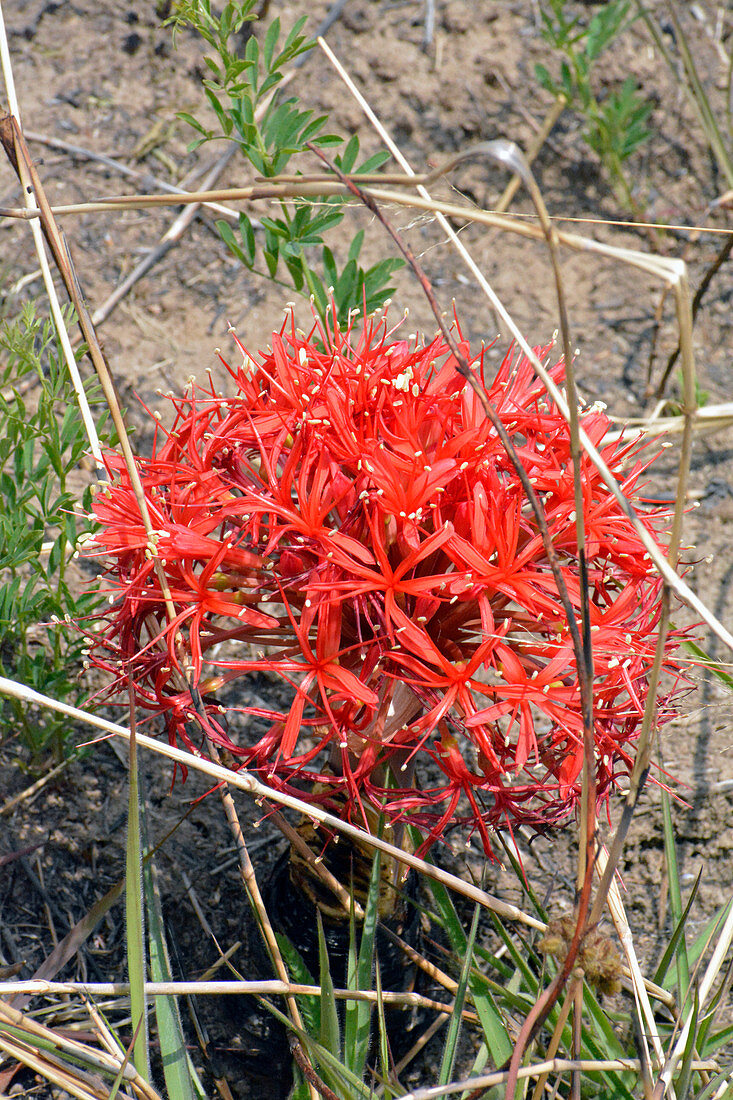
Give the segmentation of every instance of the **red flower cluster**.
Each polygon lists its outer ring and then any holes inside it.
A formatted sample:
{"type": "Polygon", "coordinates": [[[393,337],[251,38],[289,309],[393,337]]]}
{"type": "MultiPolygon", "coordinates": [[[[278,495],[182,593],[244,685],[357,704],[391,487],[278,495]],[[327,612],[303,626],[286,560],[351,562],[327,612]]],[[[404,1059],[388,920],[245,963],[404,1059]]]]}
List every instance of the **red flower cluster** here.
{"type": "MultiPolygon", "coordinates": [[[[152,458],[138,464],[177,618],[171,625],[130,481],[119,459],[110,458],[113,485],[95,498],[96,542],[109,563],[112,604],[94,659],[134,686],[138,706],[166,718],[169,738],[193,747],[196,714],[188,684],[198,687],[210,738],[274,786],[332,805],[363,824],[365,803],[418,825],[430,843],[456,821],[478,829],[488,852],[490,828],[524,822],[541,829],[564,819],[578,799],[582,754],[582,721],[574,650],[541,535],[515,469],[443,341],[395,340],[384,322],[367,321],[360,330],[299,332],[290,320],[256,359],[238,343],[243,362],[228,369],[235,387],[230,398],[190,382],[169,432],[157,426],[152,458]],[[290,708],[270,711],[244,706],[231,683],[263,670],[282,678],[291,694],[290,708]],[[243,711],[266,721],[266,732],[255,741],[232,715],[243,711]]],[[[585,456],[582,469],[594,663],[595,742],[599,791],[603,797],[631,764],[630,747],[642,717],[659,613],[661,584],[634,529],[585,456]]],[[[568,425],[546,396],[528,361],[508,353],[492,381],[485,381],[483,353],[471,361],[541,500],[574,608],[581,608],[568,425]]],[[[593,409],[582,416],[583,427],[630,495],[644,464],[627,448],[603,443],[608,418],[593,409]]],[[[561,363],[550,372],[561,383],[561,363]]]]}

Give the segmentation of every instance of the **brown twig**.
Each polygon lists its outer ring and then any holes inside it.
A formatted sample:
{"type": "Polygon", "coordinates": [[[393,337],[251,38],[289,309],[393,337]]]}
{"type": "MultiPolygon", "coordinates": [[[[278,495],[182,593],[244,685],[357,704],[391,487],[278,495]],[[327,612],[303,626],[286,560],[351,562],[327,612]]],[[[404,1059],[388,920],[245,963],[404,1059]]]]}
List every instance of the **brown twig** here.
{"type": "MultiPolygon", "coordinates": [[[[37,132],[27,130],[23,131],[27,141],[34,142],[65,153],[72,157],[98,163],[122,176],[135,180],[144,186],[156,188],[170,195],[186,195],[188,188],[172,184],[158,178],[148,171],[134,168],[119,160],[58,138],[37,132]]],[[[220,216],[236,222],[238,215],[235,210],[216,203],[201,203],[202,207],[220,216]]],[[[197,173],[189,172],[185,181],[192,182],[196,175],[203,175],[207,167],[199,165],[197,173]]]]}
{"type": "Polygon", "coordinates": [[[326,1100],[340,1100],[337,1094],[330,1089],[315,1071],[305,1055],[299,1042],[295,1036],[291,1036],[289,1042],[292,1055],[299,1068],[310,1085],[326,1100]]]}
{"type": "MultiPolygon", "coordinates": [[[[196,216],[202,204],[194,203],[183,208],[158,243],[135,267],[104,302],[93,313],[91,319],[93,325],[98,326],[104,322],[137,282],[159,262],[179,241],[196,216]]],[[[211,188],[237,149],[237,145],[231,144],[224,154],[216,161],[203,182],[204,189],[211,188]]]]}
{"type": "MultiPolygon", "coordinates": [[[[707,269],[693,298],[692,305],[692,319],[694,323],[703,298],[717,273],[730,256],[733,249],[733,236],[729,236],[725,241],[712,264],[707,269]]],[[[679,341],[676,348],[670,355],[657,387],[656,396],[658,400],[662,398],[666,384],[681,352],[681,345],[679,341]]]]}
{"type": "MultiPolygon", "coordinates": [[[[539,130],[535,135],[527,149],[526,154],[527,165],[531,165],[547,140],[552,130],[568,104],[566,96],[562,93],[556,97],[552,106],[548,112],[539,130]]],[[[522,183],[522,177],[519,173],[515,173],[507,185],[499,200],[493,208],[496,213],[501,213],[506,211],[522,183]]]]}
{"type": "MultiPolygon", "coordinates": [[[[10,798],[0,806],[0,816],[9,813],[15,806],[24,801],[32,799],[46,784],[57,776],[71,763],[72,757],[68,757],[63,761],[54,767],[34,783],[10,798]]],[[[0,859],[0,866],[2,862],[0,859]]]]}

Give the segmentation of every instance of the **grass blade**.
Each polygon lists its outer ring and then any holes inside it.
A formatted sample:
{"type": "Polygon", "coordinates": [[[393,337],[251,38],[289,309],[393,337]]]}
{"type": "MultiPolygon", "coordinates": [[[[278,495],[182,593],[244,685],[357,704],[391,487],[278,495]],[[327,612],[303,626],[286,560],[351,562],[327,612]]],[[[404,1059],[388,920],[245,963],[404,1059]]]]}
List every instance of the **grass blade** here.
{"type": "MultiPolygon", "coordinates": [[[[353,909],[350,918],[351,942],[349,952],[349,969],[347,983],[349,989],[371,989],[378,915],[381,869],[381,853],[375,849],[364,913],[358,957],[356,953],[356,933],[353,909]]],[[[370,1044],[371,1003],[357,1000],[346,1006],[344,1029],[344,1061],[347,1067],[359,1077],[363,1075],[370,1044]]]]}
{"type": "Polygon", "coordinates": [[[695,966],[699,958],[708,948],[717,929],[724,924],[728,917],[731,904],[730,900],[722,907],[720,911],[709,920],[699,936],[688,950],[688,961],[691,966],[695,966]]]}
{"type": "MultiPolygon", "coordinates": [[[[377,965],[375,969],[375,978],[377,997],[377,1014],[379,1033],[379,1052],[382,1075],[385,1080],[389,1079],[390,1068],[389,1057],[389,1043],[384,1005],[382,994],[382,988],[380,968],[377,959],[377,965]]],[[[393,1093],[386,1085],[382,1094],[382,1100],[392,1100],[393,1093]]]]}
{"type": "Polygon", "coordinates": [[[320,1041],[323,1046],[335,1054],[339,1054],[341,1050],[341,1040],[340,1027],[332,977],[330,971],[330,963],[320,910],[316,910],[318,929],[321,996],[320,1013],[320,1041]]]}
{"type": "Polygon", "coordinates": [[[675,927],[673,934],[658,966],[653,979],[654,984],[661,985],[664,981],[673,958],[677,951],[678,946],[684,934],[685,925],[690,911],[698,891],[701,880],[702,872],[701,868],[693,885],[688,901],[680,918],[675,927]]]}
{"type": "Polygon", "coordinates": [[[321,1071],[341,1100],[374,1100],[373,1090],[369,1087],[346,1066],[339,1056],[317,1041],[303,1029],[294,1026],[292,1021],[265,998],[260,1002],[265,1009],[291,1032],[297,1036],[314,1061],[318,1063],[321,1071]]]}
{"type": "Polygon", "coordinates": [[[146,976],[142,884],[142,865],[139,779],[134,714],[131,698],[130,729],[128,826],[126,853],[125,904],[128,975],[129,976],[132,1026],[135,1037],[133,1047],[133,1063],[138,1072],[146,1081],[150,1080],[148,1057],[148,1031],[144,985],[146,976]]]}
{"type": "MultiPolygon", "coordinates": [[[[669,794],[663,788],[662,793],[662,808],[665,856],[669,885],[669,899],[675,926],[679,925],[683,920],[681,892],[669,794]]],[[[675,957],[677,972],[678,995],[681,1003],[686,997],[689,986],[689,962],[683,925],[675,950],[675,957]]]]}
{"type": "Polygon", "coordinates": [[[733,979],[733,960],[731,960],[721,983],[707,1009],[699,1030],[698,1041],[698,1047],[712,1053],[725,1043],[733,1032],[733,1025],[716,1033],[710,1033],[721,1005],[727,1005],[733,979]]]}
{"type": "Polygon", "coordinates": [[[675,29],[677,43],[686,73],[690,99],[697,108],[709,145],[715,156],[721,171],[725,176],[729,187],[733,187],[733,165],[709,100],[699,76],[693,53],[691,49],[677,13],[675,4],[671,2],[668,6],[675,29]]]}
{"type": "MultiPolygon", "coordinates": [[[[155,997],[154,1004],[162,1064],[168,1095],[179,1100],[195,1100],[196,1096],[206,1096],[202,1086],[194,1087],[191,1064],[187,1051],[176,997],[167,995],[155,997]]],[[[152,859],[143,864],[143,882],[145,892],[151,981],[168,982],[173,980],[164,928],[160,895],[156,879],[156,869],[152,859]]],[[[143,808],[143,829],[145,821],[143,808]]]]}
{"type": "MultiPolygon", "coordinates": [[[[500,1066],[512,1056],[513,1048],[501,1015],[483,982],[471,974],[468,983],[468,987],[483,1029],[485,1039],[495,1065],[500,1066]]],[[[430,880],[429,887],[453,951],[459,958],[464,958],[468,948],[468,940],[451,898],[446,889],[438,882],[430,880]]]]}
{"type": "Polygon", "coordinates": [[[480,908],[476,904],[467,943],[467,948],[455,997],[454,1010],[450,1020],[445,1042],[438,1080],[438,1085],[446,1085],[450,1081],[454,1066],[461,1026],[463,1009],[468,985],[473,958],[473,952],[480,913],[480,908]]]}
{"type": "Polygon", "coordinates": [[[691,1064],[695,1055],[700,1005],[697,990],[695,990],[693,1007],[689,1031],[679,1075],[675,1083],[675,1090],[680,1100],[685,1100],[688,1093],[692,1073],[691,1064]]]}
{"type": "Polygon", "coordinates": [[[728,673],[711,657],[699,646],[689,639],[684,639],[682,645],[690,652],[691,652],[708,671],[722,682],[729,690],[733,691],[733,677],[728,673]]]}

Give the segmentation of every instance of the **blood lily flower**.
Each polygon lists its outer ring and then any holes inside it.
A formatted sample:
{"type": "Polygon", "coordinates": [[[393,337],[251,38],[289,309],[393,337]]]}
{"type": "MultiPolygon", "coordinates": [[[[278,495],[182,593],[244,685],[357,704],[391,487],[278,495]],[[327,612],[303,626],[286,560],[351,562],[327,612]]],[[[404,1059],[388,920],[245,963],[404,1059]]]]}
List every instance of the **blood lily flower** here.
{"type": "MultiPolygon", "coordinates": [[[[111,604],[93,658],[115,674],[115,688],[132,683],[139,709],[164,718],[169,738],[193,746],[198,722],[238,767],[255,769],[270,785],[327,805],[363,824],[370,806],[421,828],[427,846],[458,822],[478,830],[489,852],[490,830],[522,823],[542,830],[565,819],[579,798],[583,754],[580,694],[571,636],[540,531],[515,469],[443,340],[397,339],[384,320],[303,334],[289,317],[266,352],[252,357],[235,338],[242,362],[230,367],[231,395],[192,382],[174,405],[171,430],[156,424],[152,458],[137,461],[176,618],[171,621],[128,474],[119,460],[110,458],[111,485],[95,497],[96,549],[106,562],[111,604]],[[283,683],[288,701],[267,709],[251,705],[249,677],[263,673],[283,683]]],[[[660,612],[661,585],[636,531],[586,457],[582,473],[594,672],[594,727],[598,788],[603,799],[628,769],[646,698],[660,612]]],[[[484,359],[460,344],[512,441],[540,500],[577,617],[581,602],[569,429],[524,357],[509,352],[490,381],[484,359]]],[[[582,425],[632,500],[646,461],[630,446],[603,442],[609,423],[600,410],[584,411],[582,425]]],[[[664,515],[646,507],[642,522],[663,547],[664,515]]],[[[666,671],[677,677],[673,635],[667,643],[666,671]]],[[[659,705],[660,721],[669,713],[669,697],[659,705]]],[[[560,363],[550,373],[562,384],[560,363]]],[[[551,346],[537,350],[547,363],[551,346]]]]}

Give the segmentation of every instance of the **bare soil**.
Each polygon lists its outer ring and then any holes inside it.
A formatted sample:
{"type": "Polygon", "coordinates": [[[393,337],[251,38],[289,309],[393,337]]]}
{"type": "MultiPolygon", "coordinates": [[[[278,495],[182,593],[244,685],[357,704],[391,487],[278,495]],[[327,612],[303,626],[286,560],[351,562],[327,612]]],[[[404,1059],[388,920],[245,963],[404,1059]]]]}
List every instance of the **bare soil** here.
{"type": "MultiPolygon", "coordinates": [[[[220,152],[219,146],[187,152],[190,129],[174,117],[181,109],[203,116],[201,44],[193,34],[180,33],[174,49],[153,4],[102,0],[11,0],[4,7],[24,125],[51,200],[60,204],[131,191],[138,186],[98,163],[51,148],[37,137],[60,138],[176,184],[220,152]]],[[[533,77],[536,62],[549,64],[534,0],[483,3],[437,0],[433,42],[423,48],[426,4],[396,0],[349,0],[327,39],[416,171],[478,141],[506,135],[526,147],[551,104],[533,77]]],[[[0,819],[0,896],[0,967],[16,965],[30,978],[53,947],[123,873],[126,799],[125,757],[103,742],[0,819]]],[[[132,423],[145,424],[136,401],[163,408],[158,390],[179,389],[190,375],[218,366],[213,349],[230,347],[227,326],[232,323],[245,343],[262,347],[280,322],[287,292],[245,271],[220,242],[210,216],[201,212],[176,246],[129,293],[99,329],[106,354],[132,423]]],[[[198,800],[208,785],[194,774],[181,786],[154,760],[146,762],[150,837],[157,838],[186,816],[161,854],[161,888],[170,937],[180,946],[179,975],[197,977],[237,940],[244,941],[234,964],[247,972],[251,931],[230,837],[217,798],[198,800]]],[[[697,935],[730,896],[733,879],[733,743],[731,703],[719,683],[691,669],[695,687],[662,737],[663,766],[675,796],[674,824],[685,889],[703,872],[689,927],[697,935]]],[[[563,265],[582,393],[621,418],[647,410],[647,366],[655,343],[653,377],[656,381],[676,339],[669,299],[654,322],[662,287],[638,271],[586,254],[566,254],[563,265]]],[[[598,72],[606,90],[632,72],[653,102],[652,136],[630,165],[650,220],[731,229],[730,214],[705,210],[724,189],[690,106],[639,24],[604,57],[598,72]]],[[[730,623],[732,607],[733,439],[730,432],[696,438],[687,529],[692,584],[719,618],[730,623]]],[[[649,250],[649,237],[639,228],[607,223],[626,219],[593,152],[582,142],[579,116],[565,112],[533,165],[549,209],[558,218],[590,219],[567,227],[623,248],[649,250]]],[[[174,209],[89,214],[62,219],[89,304],[95,310],[166,231],[178,212],[174,209]]],[[[513,236],[468,226],[461,237],[531,343],[545,343],[558,324],[546,249],[513,236]]],[[[651,969],[670,933],[658,788],[650,784],[633,826],[622,864],[625,902],[643,964],[651,969]]],[[[455,299],[463,331],[474,342],[495,338],[498,323],[433,218],[393,209],[389,214],[424,265],[445,308],[455,299]]],[[[696,320],[694,344],[700,385],[710,403],[729,401],[733,276],[729,262],[715,275],[696,320]]],[[[359,135],[365,153],[377,149],[380,140],[325,58],[317,49],[291,85],[305,106],[330,113],[333,129],[359,135]]],[[[26,224],[0,221],[0,295],[8,313],[41,293],[35,260],[26,224]]],[[[573,896],[574,837],[571,831],[522,846],[531,878],[558,909],[573,896]]],[[[112,981],[124,978],[124,914],[118,904],[59,977],[112,981]]],[[[704,0],[684,11],[713,103],[723,115],[725,73],[714,35],[720,5],[704,0]]],[[[722,245],[722,237],[678,227],[657,242],[665,254],[687,259],[693,292],[722,245]]],[[[452,174],[440,193],[492,208],[508,180],[480,159],[452,174]]],[[[266,1095],[226,1053],[241,1043],[236,1024],[202,1008],[235,1095],[266,1095]]],[[[394,296],[395,315],[409,307],[408,329],[432,333],[435,324],[416,284],[404,273],[394,296]]],[[[18,746],[0,741],[0,806],[34,780],[18,766],[18,746]]],[[[248,837],[262,877],[284,846],[275,830],[267,826],[248,837]]],[[[324,0],[269,5],[286,27],[306,11],[312,31],[329,9],[324,0]]],[[[509,900],[520,901],[516,879],[497,864],[487,870],[487,888],[509,900]]],[[[354,225],[366,225],[369,257],[391,254],[389,240],[361,211],[353,211],[354,225]]],[[[667,450],[654,473],[654,486],[673,498],[677,445],[667,450]]],[[[19,205],[22,197],[9,163],[0,163],[0,207],[19,205]]],[[[0,1094],[42,1095],[31,1073],[1,1077],[0,1094]]],[[[453,866],[481,875],[480,853],[463,849],[461,856],[444,853],[453,866]]],[[[250,169],[234,157],[220,182],[232,186],[250,182],[250,169]]],[[[430,1082],[430,1053],[404,1085],[430,1082]]],[[[520,191],[511,210],[531,216],[531,203],[520,191]]],[[[244,822],[253,823],[260,812],[238,799],[244,822]]],[[[571,8],[587,20],[597,5],[577,2],[571,8]]],[[[262,678],[251,686],[253,697],[265,696],[271,686],[262,678]]],[[[490,355],[502,355],[510,336],[503,333],[490,355]]],[[[721,659],[729,659],[703,634],[702,644],[721,659]]],[[[210,1085],[211,1066],[193,1052],[210,1085]]],[[[273,1082],[285,1071],[267,1067],[273,1082]]]]}

